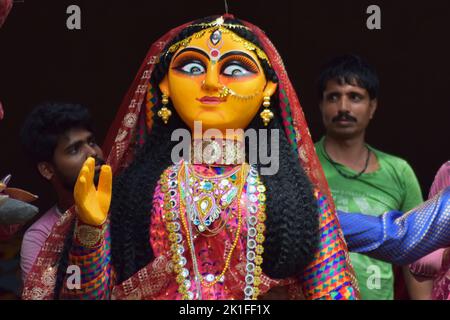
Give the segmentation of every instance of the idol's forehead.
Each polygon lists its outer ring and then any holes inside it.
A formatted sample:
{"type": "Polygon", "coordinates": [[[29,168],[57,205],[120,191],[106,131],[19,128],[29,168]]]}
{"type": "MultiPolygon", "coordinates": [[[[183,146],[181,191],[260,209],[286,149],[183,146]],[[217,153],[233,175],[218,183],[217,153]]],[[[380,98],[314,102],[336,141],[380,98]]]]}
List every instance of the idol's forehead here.
{"type": "Polygon", "coordinates": [[[176,43],[169,48],[168,52],[174,53],[175,58],[182,50],[187,52],[191,48],[194,50],[200,50],[208,55],[209,58],[214,61],[218,59],[218,55],[222,56],[225,54],[232,52],[242,52],[250,56],[259,64],[258,58],[266,61],[270,65],[269,59],[263,50],[251,42],[232,31],[224,27],[213,27],[198,32],[176,43]]]}
{"type": "Polygon", "coordinates": [[[232,31],[225,29],[221,29],[215,30],[211,30],[205,33],[199,37],[194,37],[190,42],[188,46],[200,47],[207,49],[219,49],[223,51],[243,51],[249,53],[254,54],[247,44],[249,42],[236,34],[232,31]]]}

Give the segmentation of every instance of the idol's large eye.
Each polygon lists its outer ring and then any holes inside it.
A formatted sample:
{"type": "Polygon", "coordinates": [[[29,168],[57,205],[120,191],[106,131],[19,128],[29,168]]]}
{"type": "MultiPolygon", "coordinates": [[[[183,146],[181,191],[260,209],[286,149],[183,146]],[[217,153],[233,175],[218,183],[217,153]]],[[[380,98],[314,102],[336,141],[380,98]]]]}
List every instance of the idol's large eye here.
{"type": "Polygon", "coordinates": [[[251,72],[244,67],[237,64],[230,64],[223,69],[222,73],[225,75],[235,77],[244,76],[254,73],[252,72],[251,72]]]}
{"type": "Polygon", "coordinates": [[[258,73],[259,70],[256,64],[250,59],[244,56],[238,55],[233,55],[229,59],[225,59],[224,63],[222,64],[221,73],[226,76],[233,77],[243,77],[258,73]]]}
{"type": "Polygon", "coordinates": [[[198,75],[203,74],[206,72],[206,68],[205,67],[201,62],[197,61],[192,61],[192,60],[189,62],[187,62],[180,65],[176,67],[176,69],[182,72],[192,75],[198,75]]]}

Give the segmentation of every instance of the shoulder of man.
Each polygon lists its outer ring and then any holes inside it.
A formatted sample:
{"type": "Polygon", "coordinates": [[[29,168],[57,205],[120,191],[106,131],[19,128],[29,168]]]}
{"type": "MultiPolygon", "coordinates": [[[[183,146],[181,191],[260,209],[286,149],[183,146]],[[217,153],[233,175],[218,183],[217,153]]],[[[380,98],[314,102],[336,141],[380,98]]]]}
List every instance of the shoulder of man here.
{"type": "Polygon", "coordinates": [[[388,165],[393,167],[397,170],[403,170],[407,168],[411,168],[410,164],[404,159],[398,156],[385,152],[379,150],[371,146],[369,146],[369,147],[373,153],[374,152],[377,157],[379,161],[383,162],[388,165]]]}
{"type": "Polygon", "coordinates": [[[28,239],[34,235],[43,235],[48,236],[51,230],[58,219],[58,214],[55,205],[46,212],[36,221],[27,229],[24,235],[24,240],[28,239]]]}

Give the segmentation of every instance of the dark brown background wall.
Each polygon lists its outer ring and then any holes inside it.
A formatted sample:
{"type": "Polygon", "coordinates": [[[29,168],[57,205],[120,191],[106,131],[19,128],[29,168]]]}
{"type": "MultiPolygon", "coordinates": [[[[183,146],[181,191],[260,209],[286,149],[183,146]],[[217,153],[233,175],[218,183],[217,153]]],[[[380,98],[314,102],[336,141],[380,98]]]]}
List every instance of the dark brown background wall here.
{"type": "MultiPolygon", "coordinates": [[[[362,0],[330,1],[290,1],[286,0],[268,1],[229,0],[230,12],[263,28],[279,49],[301,101],[314,139],[318,139],[323,133],[316,97],[315,82],[321,64],[335,55],[350,52],[362,55],[378,69],[381,85],[379,109],[368,131],[368,140],[373,146],[407,159],[416,171],[425,195],[440,164],[449,159],[450,91],[450,51],[447,45],[450,27],[450,1],[424,1],[414,4],[409,1],[366,1],[362,0]],[[382,30],[371,31],[366,28],[366,7],[371,4],[378,4],[382,11],[382,30]]],[[[51,190],[26,163],[19,146],[18,132],[24,118],[34,105],[44,100],[62,100],[82,103],[90,107],[97,123],[99,140],[103,139],[123,96],[134,77],[151,43],[171,28],[193,19],[224,12],[223,0],[157,1],[114,1],[106,0],[66,1],[26,0],[22,3],[16,3],[5,25],[0,31],[0,99],[4,104],[7,116],[0,124],[0,174],[13,173],[12,185],[28,189],[42,197],[39,203],[43,211],[52,204],[51,190]],[[69,31],[66,27],[66,8],[71,4],[78,4],[82,11],[82,31],[69,31]]]]}

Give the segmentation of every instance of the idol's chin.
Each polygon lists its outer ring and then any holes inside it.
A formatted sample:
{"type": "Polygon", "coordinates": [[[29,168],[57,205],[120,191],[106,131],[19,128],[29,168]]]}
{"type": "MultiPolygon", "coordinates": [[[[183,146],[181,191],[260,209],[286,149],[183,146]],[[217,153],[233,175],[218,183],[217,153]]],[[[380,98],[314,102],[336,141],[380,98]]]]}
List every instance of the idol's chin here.
{"type": "Polygon", "coordinates": [[[223,133],[221,134],[226,134],[227,130],[243,130],[243,128],[237,128],[231,123],[224,123],[223,121],[217,122],[210,121],[206,122],[202,122],[202,132],[204,133],[209,130],[209,133],[212,134],[217,130],[221,132],[223,133]]]}
{"type": "Polygon", "coordinates": [[[195,130],[193,129],[200,130],[203,132],[210,129],[217,129],[222,131],[222,129],[230,128],[234,127],[227,122],[225,122],[221,115],[215,115],[209,114],[208,117],[198,117],[194,119],[192,119],[188,122],[186,122],[191,130],[195,130]]]}

